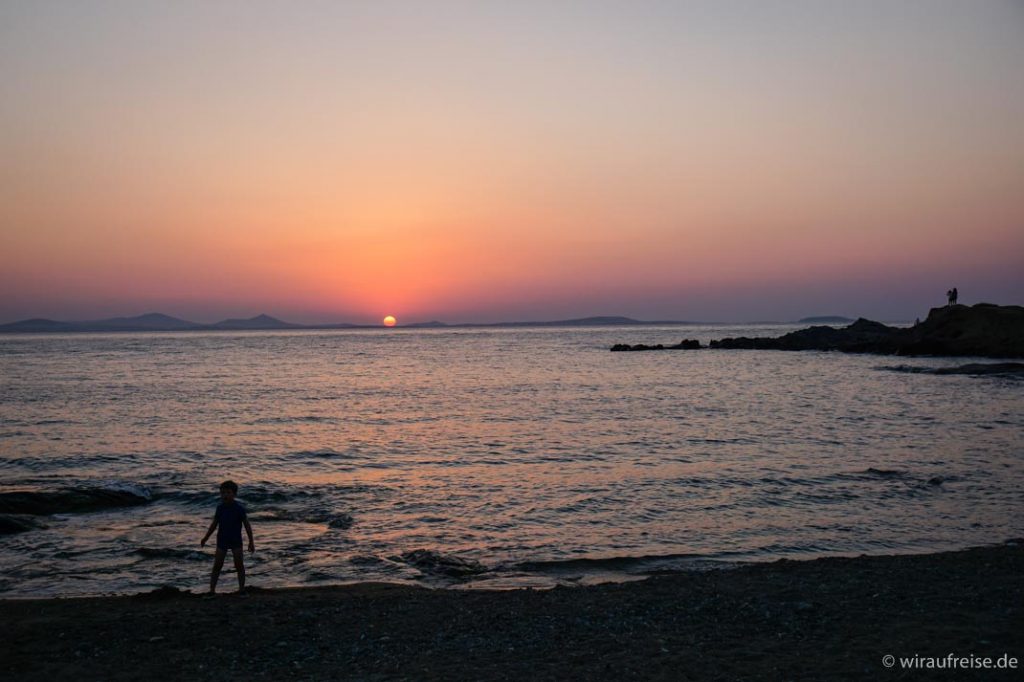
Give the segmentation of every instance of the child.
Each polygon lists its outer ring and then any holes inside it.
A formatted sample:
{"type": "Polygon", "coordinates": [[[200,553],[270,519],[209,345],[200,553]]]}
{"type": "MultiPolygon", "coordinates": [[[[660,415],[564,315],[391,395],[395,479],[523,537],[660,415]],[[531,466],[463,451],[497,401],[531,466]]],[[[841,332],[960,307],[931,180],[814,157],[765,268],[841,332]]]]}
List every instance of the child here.
{"type": "Polygon", "coordinates": [[[218,505],[211,525],[201,542],[201,546],[205,546],[214,529],[218,529],[215,560],[210,580],[209,594],[214,596],[218,579],[227,551],[231,549],[238,578],[239,594],[243,594],[245,585],[245,571],[243,559],[241,530],[244,525],[248,538],[248,546],[250,553],[254,552],[253,532],[244,507],[235,500],[238,489],[237,484],[229,480],[220,485],[220,494],[222,502],[218,505]]]}

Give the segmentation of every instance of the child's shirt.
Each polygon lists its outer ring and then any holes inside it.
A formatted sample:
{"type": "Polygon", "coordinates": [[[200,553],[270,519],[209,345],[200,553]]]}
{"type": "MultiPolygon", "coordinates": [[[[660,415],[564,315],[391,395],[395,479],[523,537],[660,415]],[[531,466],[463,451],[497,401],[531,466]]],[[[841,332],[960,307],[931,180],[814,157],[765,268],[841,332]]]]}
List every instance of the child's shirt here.
{"type": "Polygon", "coordinates": [[[236,501],[229,503],[220,502],[214,515],[218,523],[217,546],[221,548],[237,548],[242,546],[242,527],[247,515],[245,508],[236,501]]]}

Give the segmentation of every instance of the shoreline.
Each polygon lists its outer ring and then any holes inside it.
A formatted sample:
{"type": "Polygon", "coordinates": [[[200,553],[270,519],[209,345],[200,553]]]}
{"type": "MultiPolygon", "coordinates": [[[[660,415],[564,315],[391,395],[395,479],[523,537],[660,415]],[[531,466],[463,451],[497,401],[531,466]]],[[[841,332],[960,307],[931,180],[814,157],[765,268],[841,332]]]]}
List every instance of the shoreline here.
{"type": "MultiPolygon", "coordinates": [[[[362,586],[384,586],[441,592],[454,591],[497,592],[590,588],[612,584],[640,583],[650,579],[736,570],[748,567],[790,563],[806,563],[818,561],[931,556],[998,548],[1024,542],[1022,538],[999,542],[940,549],[892,550],[869,552],[839,552],[814,555],[772,557],[747,554],[720,557],[690,554],[674,554],[571,559],[556,561],[524,562],[513,567],[525,567],[527,572],[502,573],[499,569],[489,569],[482,573],[448,574],[424,568],[418,578],[357,577],[305,583],[263,584],[261,574],[254,574],[248,561],[247,592],[254,594],[288,593],[310,590],[358,589],[362,586]],[[534,566],[553,566],[545,570],[534,566]]],[[[0,593],[0,603],[20,601],[47,602],[73,600],[137,599],[158,596],[188,598],[204,597],[213,555],[211,551],[188,587],[171,582],[146,585],[121,591],[114,589],[92,593],[0,593]]],[[[218,596],[234,596],[237,589],[236,576],[230,562],[226,562],[220,577],[218,596]]],[[[445,559],[452,555],[438,555],[445,559]]]]}
{"type": "Polygon", "coordinates": [[[656,575],[636,581],[544,589],[437,589],[388,583],[359,583],[326,587],[254,588],[243,599],[228,593],[211,600],[169,588],[132,596],[0,599],[0,670],[12,679],[211,679],[229,674],[268,679],[622,679],[855,679],[929,675],[923,670],[886,670],[882,655],[1017,657],[1017,670],[957,670],[956,679],[1010,679],[1018,675],[1024,650],[1024,542],[1010,541],[1002,545],[931,554],[887,555],[748,563],[699,571],[656,575]]]}

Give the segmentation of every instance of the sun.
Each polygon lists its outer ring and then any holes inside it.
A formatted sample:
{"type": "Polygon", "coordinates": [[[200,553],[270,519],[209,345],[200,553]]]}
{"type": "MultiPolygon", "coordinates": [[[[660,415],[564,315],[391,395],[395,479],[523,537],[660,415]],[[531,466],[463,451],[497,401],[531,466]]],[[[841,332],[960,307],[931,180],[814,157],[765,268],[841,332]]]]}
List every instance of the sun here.
{"type": "Polygon", "coordinates": [[[384,326],[388,327],[392,327],[396,325],[397,321],[395,317],[391,315],[387,315],[383,320],[384,326]]]}

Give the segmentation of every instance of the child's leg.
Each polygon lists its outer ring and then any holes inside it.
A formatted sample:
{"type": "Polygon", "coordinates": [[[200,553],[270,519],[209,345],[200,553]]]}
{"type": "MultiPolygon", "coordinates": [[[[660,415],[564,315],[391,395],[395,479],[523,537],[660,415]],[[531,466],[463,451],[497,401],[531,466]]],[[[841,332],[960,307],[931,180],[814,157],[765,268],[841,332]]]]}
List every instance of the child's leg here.
{"type": "Polygon", "coordinates": [[[210,593],[215,593],[217,583],[226,555],[226,550],[218,547],[215,553],[215,559],[210,580],[210,593]]]}
{"type": "Polygon", "coordinates": [[[239,548],[232,548],[233,558],[238,578],[239,590],[240,592],[244,590],[245,584],[245,569],[243,559],[243,550],[240,546],[239,548]]]}

